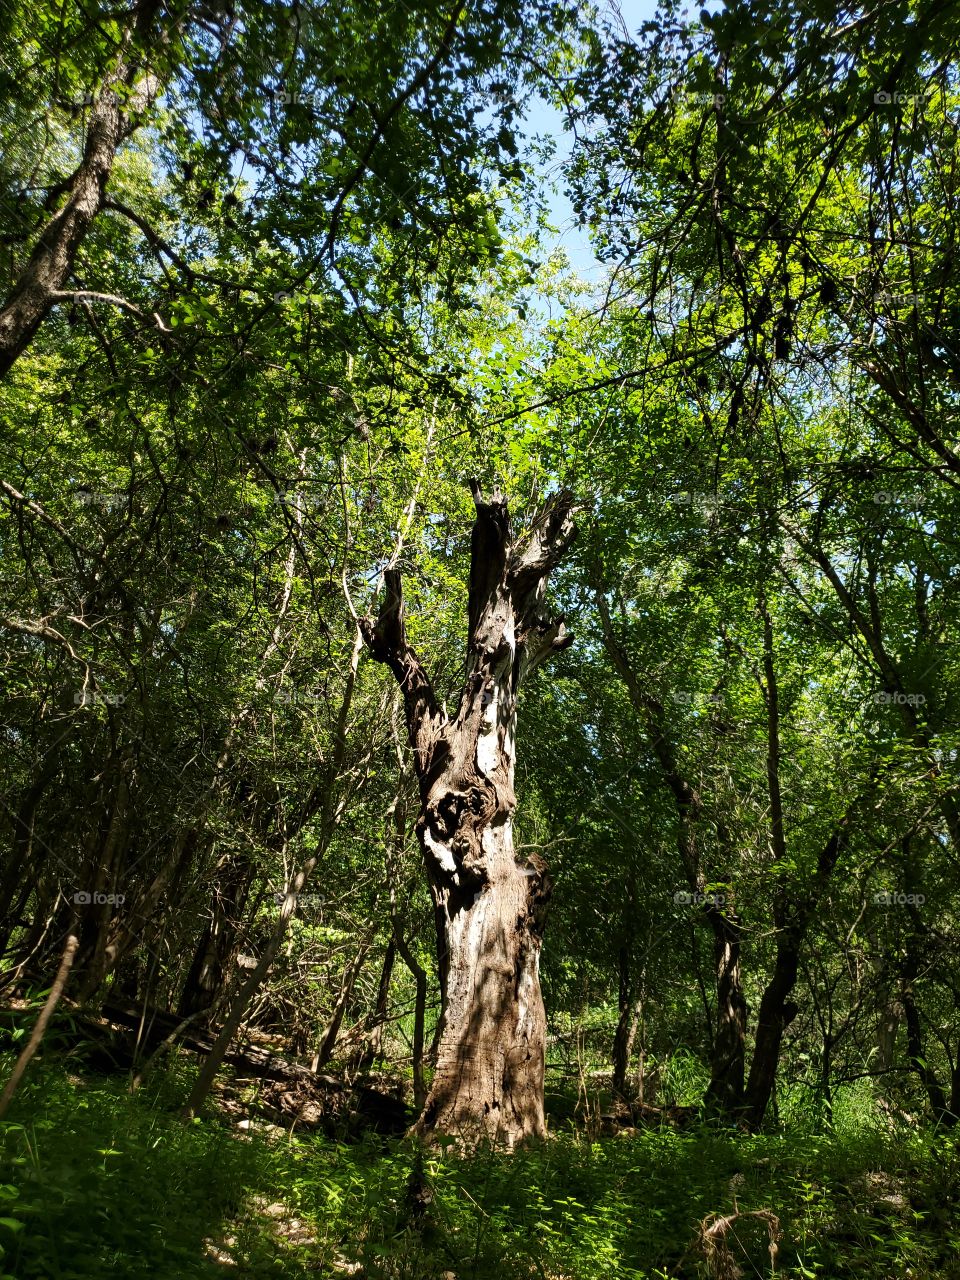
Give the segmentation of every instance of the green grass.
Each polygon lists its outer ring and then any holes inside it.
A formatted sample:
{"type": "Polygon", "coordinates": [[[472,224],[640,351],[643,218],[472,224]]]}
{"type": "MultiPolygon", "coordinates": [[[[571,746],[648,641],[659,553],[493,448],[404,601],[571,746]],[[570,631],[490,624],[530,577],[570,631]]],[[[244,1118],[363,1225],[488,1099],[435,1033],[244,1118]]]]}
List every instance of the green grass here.
{"type": "MultiPolygon", "coordinates": [[[[182,1064],[131,1098],[122,1079],[68,1076],[55,1061],[35,1064],[1,1129],[0,1273],[21,1278],[154,1277],[158,1280],[190,1280],[194,1277],[341,1276],[474,1280],[654,1280],[708,1275],[692,1242],[707,1214],[766,1208],[778,1214],[783,1230],[778,1275],[863,1280],[960,1280],[956,1214],[960,1196],[960,1151],[955,1143],[913,1132],[883,1133],[864,1094],[852,1095],[827,1136],[805,1131],[799,1119],[789,1134],[749,1137],[723,1130],[655,1131],[592,1142],[568,1128],[542,1147],[508,1157],[484,1152],[467,1159],[448,1147],[427,1156],[424,1171],[434,1197],[419,1221],[412,1221],[407,1185],[418,1154],[405,1142],[341,1145],[322,1138],[243,1132],[218,1115],[185,1126],[174,1114],[189,1085],[182,1064]]],[[[765,1230],[742,1218],[733,1244],[746,1276],[770,1275],[765,1230]]]]}

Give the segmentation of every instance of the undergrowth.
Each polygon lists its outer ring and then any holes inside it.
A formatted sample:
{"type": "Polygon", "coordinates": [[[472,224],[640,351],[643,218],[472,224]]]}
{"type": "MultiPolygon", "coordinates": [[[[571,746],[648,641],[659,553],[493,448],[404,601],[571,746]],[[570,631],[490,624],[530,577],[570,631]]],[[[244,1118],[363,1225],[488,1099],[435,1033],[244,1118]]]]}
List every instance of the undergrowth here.
{"type": "Polygon", "coordinates": [[[34,1068],[0,1130],[0,1240],[3,1276],[73,1280],[134,1277],[181,1280],[203,1277],[349,1276],[396,1280],[662,1280],[710,1275],[698,1238],[699,1226],[712,1214],[740,1213],[726,1240],[743,1276],[772,1275],[766,1227],[747,1213],[769,1209],[781,1224],[778,1276],[830,1280],[960,1280],[960,1243],[955,1234],[960,1188],[960,1151],[955,1141],[911,1130],[883,1128],[863,1093],[836,1108],[833,1132],[817,1133],[795,1116],[790,1131],[752,1136],[704,1126],[681,1132],[667,1128],[593,1141],[569,1126],[542,1146],[509,1156],[485,1151],[467,1158],[448,1145],[424,1154],[406,1141],[370,1140],[351,1145],[264,1128],[244,1129],[216,1114],[187,1125],[175,1116],[188,1085],[181,1062],[133,1097],[119,1079],[72,1075],[51,1061],[34,1068]]]}

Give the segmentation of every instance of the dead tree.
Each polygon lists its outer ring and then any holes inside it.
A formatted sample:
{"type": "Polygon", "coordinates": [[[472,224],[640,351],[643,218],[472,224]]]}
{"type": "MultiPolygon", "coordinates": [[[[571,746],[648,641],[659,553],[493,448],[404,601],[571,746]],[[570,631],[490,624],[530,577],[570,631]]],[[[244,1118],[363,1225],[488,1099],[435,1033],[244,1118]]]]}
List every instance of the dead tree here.
{"type": "Polygon", "coordinates": [[[544,1097],[545,1016],[539,981],[539,955],[551,885],[541,858],[518,862],[513,845],[515,743],[518,690],[522,680],[545,659],[572,643],[562,620],[543,613],[546,582],[574,537],[573,499],[566,491],[549,499],[524,535],[513,539],[506,501],[496,489],[488,502],[472,482],[476,516],[472,535],[466,673],[456,715],[450,720],[405,632],[400,572],[392,568],[385,574],[385,593],[378,617],[365,619],[361,629],[372,656],[390,667],[402,690],[407,726],[419,785],[421,809],[416,828],[437,917],[443,999],[442,1030],[433,1082],[416,1130],[422,1137],[438,1131],[472,1140],[484,1136],[509,1146],[545,1134],[544,1097]]]}

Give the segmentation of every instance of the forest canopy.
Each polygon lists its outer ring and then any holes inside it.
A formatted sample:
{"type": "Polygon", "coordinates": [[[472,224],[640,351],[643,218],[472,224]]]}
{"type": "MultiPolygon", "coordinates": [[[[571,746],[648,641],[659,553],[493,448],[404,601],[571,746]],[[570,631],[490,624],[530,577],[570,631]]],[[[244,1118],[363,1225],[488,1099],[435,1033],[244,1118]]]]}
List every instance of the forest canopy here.
{"type": "MultiPolygon", "coordinates": [[[[405,1],[377,6],[307,0],[140,0],[118,6],[43,0],[0,10],[0,625],[4,669],[0,864],[1,1142],[14,1211],[0,1222],[0,1264],[20,1276],[59,1276],[58,1249],[78,1247],[78,1274],[210,1275],[216,1257],[185,1236],[179,1261],[92,1230],[81,1245],[40,1221],[65,1207],[38,1160],[20,1191],[32,1123],[75,1133],[74,1178],[115,1152],[123,1114],[141,1178],[165,1166],[140,1143],[161,1123],[189,1203],[230,1124],[267,1125],[248,1153],[232,1143],[209,1193],[217,1222],[235,1223],[239,1182],[287,1205],[291,1173],[268,1134],[279,1123],[336,1190],[300,1197],[311,1240],[285,1238],[287,1273],[387,1276],[740,1276],[866,1276],[955,1277],[960,1258],[943,1234],[960,1198],[960,918],[957,907],[960,836],[960,270],[958,8],[936,0],[847,7],[816,0],[731,0],[705,9],[581,7],[549,0],[405,1]],[[372,1130],[388,1145],[338,1176],[372,1130]],[[467,1189],[478,1216],[452,1208],[453,1186],[467,1189]],[[808,1157],[819,1189],[800,1190],[808,1157]]],[[[126,1215],[120,1191],[100,1184],[76,1208],[126,1215]]],[[[217,1263],[267,1275],[265,1242],[217,1263]]]]}

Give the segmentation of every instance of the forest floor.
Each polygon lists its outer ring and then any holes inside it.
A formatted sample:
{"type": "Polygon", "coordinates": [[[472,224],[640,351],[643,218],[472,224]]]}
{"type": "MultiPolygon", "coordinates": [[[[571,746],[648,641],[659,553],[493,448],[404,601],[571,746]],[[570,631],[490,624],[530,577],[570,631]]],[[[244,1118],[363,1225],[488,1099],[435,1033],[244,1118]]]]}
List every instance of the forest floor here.
{"type": "Polygon", "coordinates": [[[400,1280],[653,1280],[771,1276],[770,1231],[780,1239],[775,1274],[787,1278],[960,1280],[960,1143],[851,1112],[827,1135],[802,1129],[752,1136],[703,1126],[650,1129],[596,1139],[556,1119],[557,1133],[543,1146],[508,1156],[484,1152],[468,1158],[445,1146],[424,1157],[404,1139],[371,1136],[349,1144],[213,1109],[188,1125],[176,1116],[189,1086],[189,1069],[181,1060],[131,1096],[125,1079],[77,1072],[74,1065],[52,1059],[35,1063],[0,1129],[0,1276],[65,1280],[146,1277],[163,1280],[318,1276],[400,1280]]]}

